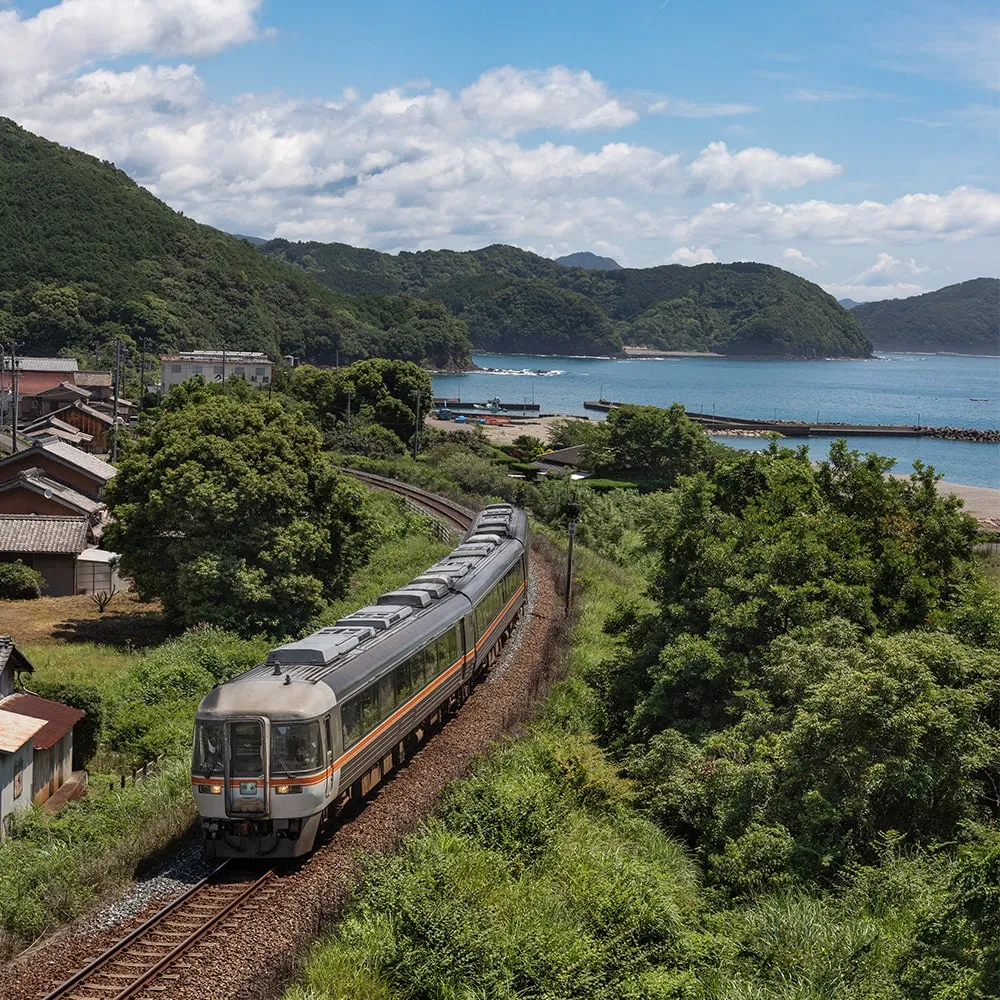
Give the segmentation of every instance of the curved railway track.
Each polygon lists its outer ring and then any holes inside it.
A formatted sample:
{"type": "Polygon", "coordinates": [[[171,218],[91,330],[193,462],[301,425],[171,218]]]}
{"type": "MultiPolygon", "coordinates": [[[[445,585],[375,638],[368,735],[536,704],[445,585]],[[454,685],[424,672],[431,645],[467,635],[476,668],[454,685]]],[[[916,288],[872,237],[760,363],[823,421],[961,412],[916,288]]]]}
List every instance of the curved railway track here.
{"type": "Polygon", "coordinates": [[[397,480],[339,466],[337,471],[379,489],[399,494],[437,518],[446,520],[463,532],[469,528],[475,515],[474,511],[444,497],[431,493],[407,483],[397,480]]]}
{"type": "MultiPolygon", "coordinates": [[[[228,920],[236,911],[252,901],[261,902],[276,887],[274,870],[254,871],[250,877],[231,862],[225,862],[211,874],[171,901],[110,948],[45,996],[44,1000],[127,1000],[145,994],[166,994],[181,972],[191,967],[190,954],[211,936],[226,936],[228,920]]],[[[371,486],[401,495],[432,516],[464,532],[470,525],[476,513],[455,502],[394,479],[344,468],[339,471],[371,486]]]]}
{"type": "Polygon", "coordinates": [[[117,943],[46,996],[44,1000],[128,1000],[145,992],[167,992],[170,980],[179,978],[172,970],[186,968],[185,958],[213,933],[226,934],[226,919],[252,898],[259,899],[275,876],[270,868],[252,880],[239,876],[231,863],[225,863],[210,875],[174,899],[117,943]]]}

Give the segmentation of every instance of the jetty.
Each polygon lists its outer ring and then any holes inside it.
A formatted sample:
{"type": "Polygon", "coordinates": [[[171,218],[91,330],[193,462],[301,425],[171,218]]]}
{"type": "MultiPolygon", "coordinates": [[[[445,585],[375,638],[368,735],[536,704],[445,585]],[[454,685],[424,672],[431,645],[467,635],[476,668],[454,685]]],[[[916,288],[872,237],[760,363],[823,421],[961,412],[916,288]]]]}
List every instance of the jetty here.
{"type": "MultiPolygon", "coordinates": [[[[833,437],[856,436],[885,437],[930,437],[988,443],[1000,443],[1000,429],[987,429],[927,426],[923,425],[874,425],[837,422],[816,422],[744,418],[687,411],[687,416],[713,434],[723,434],[763,436],[769,433],[776,433],[786,437],[833,437]]],[[[597,401],[584,401],[584,409],[606,412],[626,404],[602,399],[597,401]]]]}
{"type": "Polygon", "coordinates": [[[458,398],[435,397],[433,401],[436,409],[445,409],[462,414],[477,413],[525,413],[536,415],[541,411],[541,404],[530,402],[508,402],[502,401],[498,398],[482,402],[464,402],[458,398]]]}

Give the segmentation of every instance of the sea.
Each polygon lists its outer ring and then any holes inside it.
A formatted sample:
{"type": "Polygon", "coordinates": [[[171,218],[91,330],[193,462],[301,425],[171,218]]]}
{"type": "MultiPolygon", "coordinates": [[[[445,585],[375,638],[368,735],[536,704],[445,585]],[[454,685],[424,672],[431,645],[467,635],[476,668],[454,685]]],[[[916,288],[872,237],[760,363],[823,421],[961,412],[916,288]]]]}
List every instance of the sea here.
{"type": "MultiPolygon", "coordinates": [[[[693,357],[647,358],[604,358],[474,355],[473,361],[486,371],[434,375],[434,395],[481,403],[499,396],[503,402],[538,402],[542,413],[579,414],[600,420],[601,414],[584,409],[583,401],[600,399],[663,406],[679,402],[692,411],[737,417],[873,424],[1000,428],[1000,358],[886,353],[867,360],[764,360],[693,357]]],[[[848,437],[849,446],[865,453],[873,451],[896,459],[895,472],[909,472],[915,459],[932,466],[949,482],[1000,489],[1000,445],[927,438],[848,437]]],[[[761,439],[718,437],[735,448],[761,449],[761,439]]],[[[825,458],[830,438],[808,438],[811,455],[825,458]]]]}

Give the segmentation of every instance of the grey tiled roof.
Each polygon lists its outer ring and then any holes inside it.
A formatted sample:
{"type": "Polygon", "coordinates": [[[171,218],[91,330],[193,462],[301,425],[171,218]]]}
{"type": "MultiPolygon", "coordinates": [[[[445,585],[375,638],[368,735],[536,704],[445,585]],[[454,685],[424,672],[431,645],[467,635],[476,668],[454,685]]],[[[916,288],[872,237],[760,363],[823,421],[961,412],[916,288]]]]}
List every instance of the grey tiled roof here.
{"type": "Polygon", "coordinates": [[[37,446],[49,453],[75,465],[87,471],[106,482],[115,476],[117,471],[112,465],[69,444],[59,441],[39,442],[37,446]]]}
{"type": "Polygon", "coordinates": [[[88,546],[88,521],[86,517],[64,517],[29,515],[0,515],[0,553],[65,553],[78,554],[88,546]]]}

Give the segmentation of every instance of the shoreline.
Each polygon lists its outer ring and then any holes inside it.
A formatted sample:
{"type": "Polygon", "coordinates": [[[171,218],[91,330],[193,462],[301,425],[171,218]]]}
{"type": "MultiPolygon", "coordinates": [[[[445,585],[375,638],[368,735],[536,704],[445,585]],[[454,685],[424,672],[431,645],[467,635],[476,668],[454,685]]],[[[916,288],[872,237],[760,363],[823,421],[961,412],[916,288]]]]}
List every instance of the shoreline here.
{"type": "MultiPolygon", "coordinates": [[[[975,358],[1000,361],[1000,354],[977,354],[947,351],[915,351],[893,350],[876,348],[869,357],[837,356],[812,357],[797,355],[752,355],[722,354],[715,352],[681,351],[662,351],[650,348],[638,348],[627,346],[622,354],[610,355],[511,353],[473,350],[482,357],[511,357],[570,360],[605,360],[609,361],[671,359],[703,359],[747,361],[801,361],[805,362],[848,361],[881,361],[881,355],[975,358]]],[[[454,375],[492,371],[473,362],[470,367],[447,369],[432,369],[431,374],[454,375]]]]}

